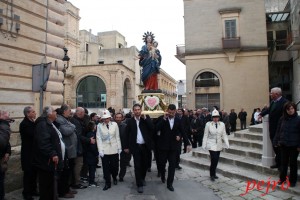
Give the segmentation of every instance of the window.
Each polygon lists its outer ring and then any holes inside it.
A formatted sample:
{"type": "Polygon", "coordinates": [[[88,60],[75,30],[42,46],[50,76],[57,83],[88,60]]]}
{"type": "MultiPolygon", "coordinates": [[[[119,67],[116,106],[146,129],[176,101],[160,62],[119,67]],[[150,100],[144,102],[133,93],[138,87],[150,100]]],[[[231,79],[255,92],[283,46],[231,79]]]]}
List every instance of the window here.
{"type": "Polygon", "coordinates": [[[106,100],[101,99],[101,96],[106,95],[106,88],[104,83],[103,80],[95,76],[88,76],[81,80],[77,88],[77,106],[89,108],[105,108],[106,106],[106,100]]]}
{"type": "Polygon", "coordinates": [[[241,10],[241,8],[226,8],[228,9],[223,9],[219,10],[219,14],[220,13],[223,25],[223,38],[236,38],[240,37],[239,34],[239,17],[241,10]]]}
{"type": "Polygon", "coordinates": [[[85,45],[85,51],[88,52],[89,50],[89,44],[87,42],[85,45]]]}
{"type": "Polygon", "coordinates": [[[236,30],[236,19],[232,19],[230,20],[225,20],[225,38],[235,38],[237,37],[236,30]]]}
{"type": "Polygon", "coordinates": [[[201,108],[205,107],[211,110],[212,110],[213,107],[216,106],[220,107],[220,94],[218,93],[211,93],[209,94],[196,94],[195,100],[196,104],[195,107],[197,108],[201,108]]]}
{"type": "Polygon", "coordinates": [[[213,73],[209,72],[206,72],[202,73],[196,78],[195,83],[195,87],[209,87],[220,86],[219,78],[213,73]]]}

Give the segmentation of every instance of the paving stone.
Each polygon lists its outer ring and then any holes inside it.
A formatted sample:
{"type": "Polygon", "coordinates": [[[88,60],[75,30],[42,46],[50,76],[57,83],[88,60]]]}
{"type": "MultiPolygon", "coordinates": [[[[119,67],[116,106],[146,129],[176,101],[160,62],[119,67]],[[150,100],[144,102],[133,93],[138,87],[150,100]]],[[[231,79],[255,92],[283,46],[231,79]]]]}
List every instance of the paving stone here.
{"type": "Polygon", "coordinates": [[[231,186],[227,186],[220,189],[220,190],[224,192],[225,193],[230,193],[237,190],[236,189],[236,188],[231,186]]]}

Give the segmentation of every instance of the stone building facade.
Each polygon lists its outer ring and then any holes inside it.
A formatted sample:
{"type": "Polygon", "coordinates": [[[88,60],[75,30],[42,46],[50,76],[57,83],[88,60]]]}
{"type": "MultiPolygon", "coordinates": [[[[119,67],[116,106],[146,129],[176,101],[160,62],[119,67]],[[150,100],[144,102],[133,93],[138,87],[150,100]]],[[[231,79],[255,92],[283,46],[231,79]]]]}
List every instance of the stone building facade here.
{"type": "Polygon", "coordinates": [[[233,108],[238,111],[243,107],[250,115],[254,108],[261,107],[268,102],[268,56],[266,34],[265,15],[264,2],[260,0],[247,1],[247,2],[236,0],[218,0],[214,1],[206,0],[184,0],[185,38],[185,46],[177,46],[177,56],[186,66],[187,108],[196,108],[207,107],[210,109],[216,104],[220,109],[228,111],[233,108]]]}
{"type": "Polygon", "coordinates": [[[10,142],[13,147],[13,154],[10,160],[10,166],[7,174],[6,181],[7,191],[20,187],[22,182],[20,178],[21,172],[19,160],[19,146],[20,142],[19,129],[19,125],[23,118],[23,108],[29,105],[34,106],[39,114],[39,92],[33,92],[33,79],[37,77],[32,77],[33,66],[51,62],[50,73],[44,94],[43,105],[60,105],[63,101],[63,84],[64,76],[62,70],[64,66],[62,60],[65,51],[63,51],[65,34],[64,27],[65,22],[64,18],[66,10],[63,0],[38,0],[29,2],[19,1],[0,1],[0,17],[4,23],[0,27],[0,91],[1,95],[0,102],[0,109],[5,110],[10,112],[10,116],[17,121],[11,124],[12,133],[10,142]]]}

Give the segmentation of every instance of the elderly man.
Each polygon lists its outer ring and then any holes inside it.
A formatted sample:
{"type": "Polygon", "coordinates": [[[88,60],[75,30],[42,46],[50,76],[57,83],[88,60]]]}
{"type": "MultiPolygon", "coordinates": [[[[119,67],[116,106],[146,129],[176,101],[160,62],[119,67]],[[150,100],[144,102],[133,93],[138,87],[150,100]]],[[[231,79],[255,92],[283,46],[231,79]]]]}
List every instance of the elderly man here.
{"type": "Polygon", "coordinates": [[[9,112],[0,110],[0,164],[1,162],[0,169],[0,198],[1,200],[4,199],[5,193],[4,189],[4,185],[5,173],[7,169],[7,162],[11,153],[11,149],[9,141],[11,132],[9,123],[14,121],[9,118],[9,112]]]}
{"type": "Polygon", "coordinates": [[[83,107],[77,107],[74,115],[70,120],[70,122],[74,124],[76,127],[76,132],[78,140],[77,151],[77,157],[75,160],[75,167],[73,176],[72,187],[75,189],[83,189],[87,187],[81,184],[80,183],[80,171],[83,164],[83,158],[85,151],[85,145],[90,143],[94,145],[96,140],[93,138],[88,138],[87,139],[86,134],[85,111],[83,107]]]}
{"type": "MultiPolygon", "coordinates": [[[[270,135],[269,136],[271,140],[272,144],[276,133],[278,123],[280,118],[283,114],[283,108],[284,104],[288,101],[283,97],[282,98],[282,93],[281,88],[275,87],[271,89],[270,96],[272,100],[270,104],[269,108],[266,109],[259,114],[259,119],[267,114],[269,114],[269,131],[270,135]]],[[[275,165],[271,166],[271,168],[279,168],[280,166],[281,160],[279,147],[272,146],[275,153],[275,165]]]]}
{"type": "Polygon", "coordinates": [[[64,166],[65,154],[65,145],[62,139],[62,135],[58,129],[53,123],[57,117],[56,111],[50,106],[46,106],[43,110],[43,114],[36,120],[36,127],[34,137],[35,140],[34,163],[38,170],[39,183],[40,193],[40,199],[47,200],[52,200],[57,198],[57,187],[53,186],[57,184],[55,178],[54,178],[57,171],[62,171],[64,166]]]}
{"type": "Polygon", "coordinates": [[[33,200],[32,196],[37,195],[37,172],[36,168],[32,165],[34,150],[34,137],[35,125],[36,113],[33,107],[31,106],[26,106],[23,111],[24,114],[24,118],[20,124],[19,129],[21,137],[21,164],[23,172],[23,190],[22,194],[24,199],[27,200],[33,200]]]}

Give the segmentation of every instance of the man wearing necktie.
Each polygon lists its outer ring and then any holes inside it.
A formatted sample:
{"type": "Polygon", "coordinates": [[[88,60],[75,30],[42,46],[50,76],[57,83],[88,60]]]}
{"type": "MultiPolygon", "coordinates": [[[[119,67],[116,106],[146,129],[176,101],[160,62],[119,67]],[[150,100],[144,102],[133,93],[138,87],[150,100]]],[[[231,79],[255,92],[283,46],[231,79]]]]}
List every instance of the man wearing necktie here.
{"type": "MultiPolygon", "coordinates": [[[[283,108],[284,104],[288,101],[283,97],[282,96],[282,92],[281,88],[276,87],[271,89],[270,96],[272,100],[270,106],[259,114],[259,119],[264,116],[268,114],[269,114],[269,131],[270,135],[269,136],[272,143],[276,133],[277,127],[279,120],[283,114],[283,108]]],[[[279,168],[281,163],[280,152],[279,147],[272,146],[275,153],[275,165],[271,166],[271,168],[279,168]]]]}
{"type": "Polygon", "coordinates": [[[153,143],[152,139],[153,137],[154,127],[151,118],[147,115],[142,114],[142,108],[140,104],[134,104],[133,109],[134,116],[127,121],[127,125],[125,133],[124,144],[124,152],[129,153],[129,152],[133,155],[134,163],[134,167],[137,190],[139,193],[143,193],[143,188],[146,184],[145,180],[147,169],[149,165],[149,156],[153,147],[153,143]]]}

